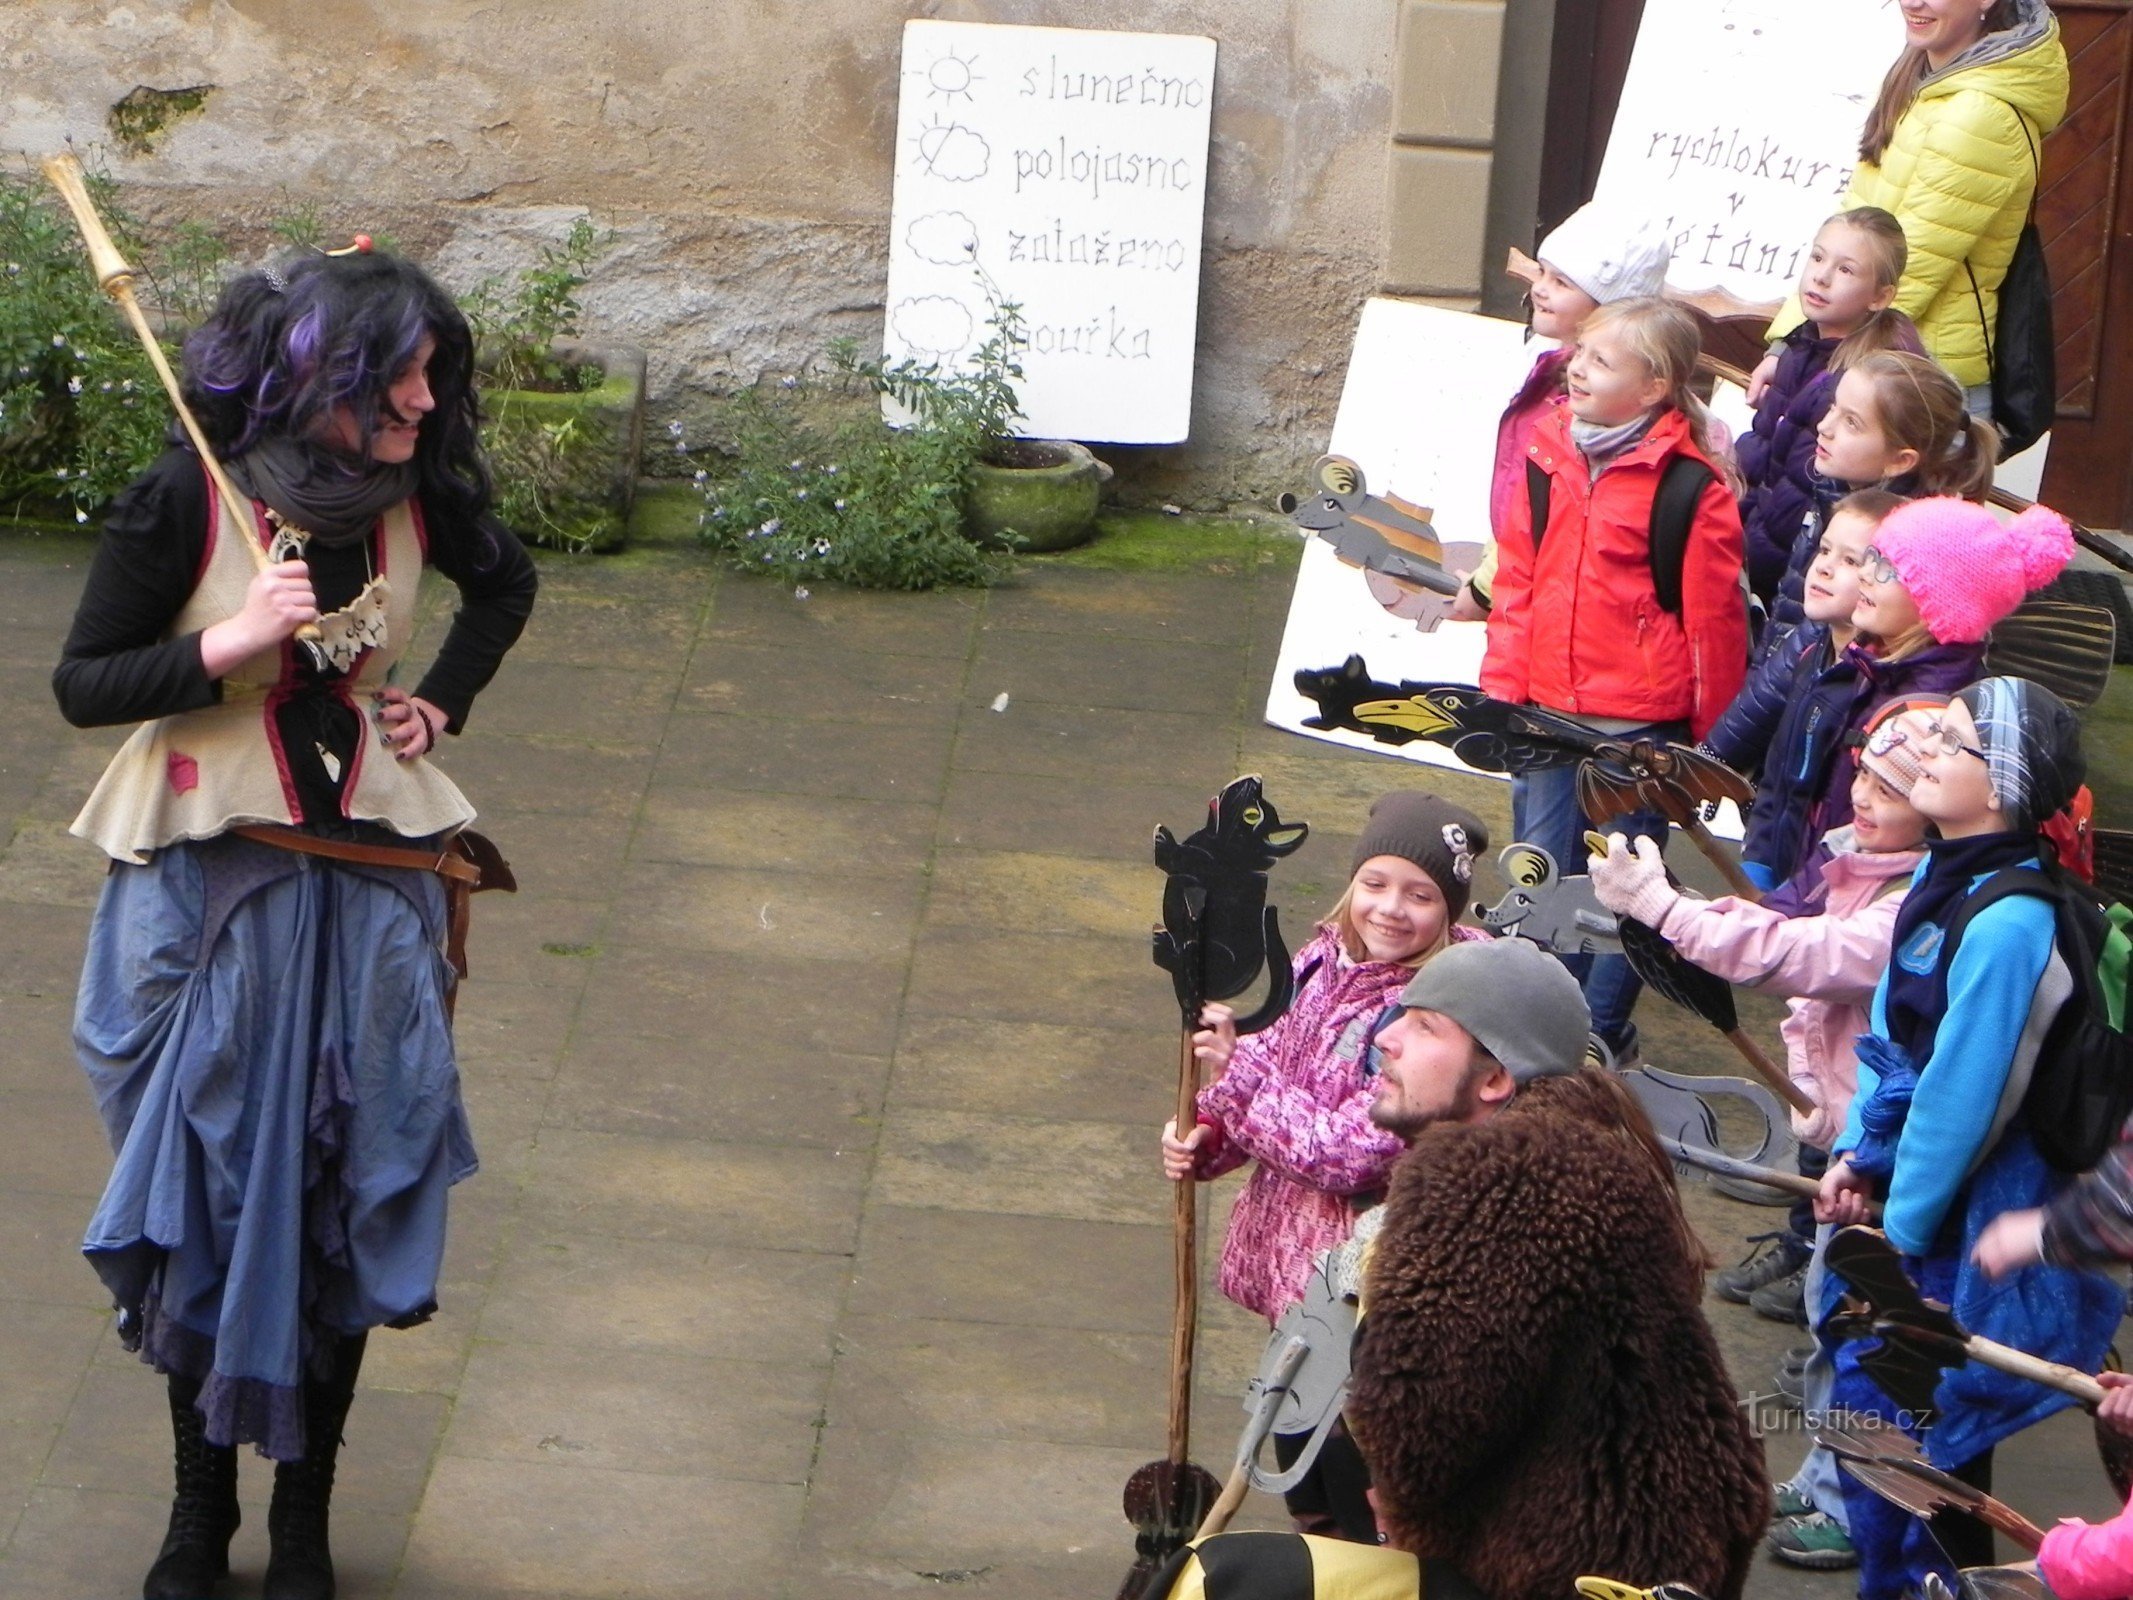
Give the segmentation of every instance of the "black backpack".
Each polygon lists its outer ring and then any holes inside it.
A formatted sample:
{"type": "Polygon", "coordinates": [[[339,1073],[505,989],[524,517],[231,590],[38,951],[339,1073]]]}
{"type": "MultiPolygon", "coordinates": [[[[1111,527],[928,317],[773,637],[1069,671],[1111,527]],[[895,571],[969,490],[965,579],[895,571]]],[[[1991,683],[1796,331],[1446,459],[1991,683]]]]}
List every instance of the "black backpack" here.
{"type": "MultiPolygon", "coordinates": [[[[2029,141],[2036,181],[2028,214],[1998,293],[1997,328],[1986,328],[1981,294],[1973,269],[1965,263],[1987,349],[1992,399],[1990,417],[2002,436],[2002,458],[2016,454],[2036,442],[2054,423],[2057,399],[2054,336],[2049,272],[2035,219],[2036,194],[2041,188],[2041,166],[2034,141],[2029,141]]],[[[2031,140],[2027,120],[2019,115],[2026,141],[2031,140]]]]}
{"type": "MultiPolygon", "coordinates": [[[[1649,533],[1649,555],[1652,578],[1660,606],[1679,617],[1682,609],[1682,576],[1686,549],[1698,502],[1706,485],[1716,479],[1710,466],[1688,455],[1676,455],[1666,463],[1652,506],[1649,533]]],[[[1546,470],[1530,457],[1527,462],[1527,481],[1536,556],[1546,531],[1550,504],[1550,482],[1546,470]]]]}
{"type": "Polygon", "coordinates": [[[2133,1107],[2133,1038],[2125,1032],[2128,966],[2133,947],[2127,932],[2133,913],[2121,904],[2102,905],[2084,883],[2054,865],[2043,869],[2011,868],[1996,872],[1965,899],[1949,926],[1944,973],[1971,918],[2009,895],[2030,894],[2053,902],[2056,946],[2076,985],[2047,1029],[2022,1106],[2025,1124],[2041,1155],[2059,1171],[2080,1172],[2093,1168],[2117,1139],[2133,1107]]]}

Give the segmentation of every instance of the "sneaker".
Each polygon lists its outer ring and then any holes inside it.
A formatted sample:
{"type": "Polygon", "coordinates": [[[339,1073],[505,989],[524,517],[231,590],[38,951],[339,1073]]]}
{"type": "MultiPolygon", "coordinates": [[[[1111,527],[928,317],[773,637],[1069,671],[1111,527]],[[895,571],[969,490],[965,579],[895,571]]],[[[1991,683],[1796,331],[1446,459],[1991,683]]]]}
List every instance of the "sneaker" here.
{"type": "Polygon", "coordinates": [[[1757,1288],[1746,1297],[1749,1308],[1761,1316],[1778,1322],[1804,1325],[1804,1285],[1806,1266],[1802,1266],[1757,1288]]]}
{"type": "Polygon", "coordinates": [[[1859,1562],[1857,1550],[1843,1528],[1825,1513],[1814,1511],[1802,1516],[1782,1518],[1772,1527],[1766,1541],[1772,1556],[1788,1565],[1815,1570],[1841,1570],[1857,1566],[1859,1562]]]}
{"type": "Polygon", "coordinates": [[[1778,1395],[1791,1405],[1798,1407],[1804,1405],[1804,1369],[1781,1364],[1773,1379],[1773,1385],[1778,1395]]]}
{"type": "Polygon", "coordinates": [[[1813,1515],[1817,1509],[1812,1499],[1789,1482],[1780,1484],[1776,1487],[1774,1499],[1773,1523],[1813,1515]]]}
{"type": "Polygon", "coordinates": [[[1754,1247],[1738,1265],[1715,1273],[1711,1283],[1721,1298],[1736,1304],[1747,1304],[1756,1291],[1800,1269],[1809,1252],[1791,1231],[1782,1230],[1750,1237],[1748,1242],[1754,1247]]]}
{"type": "Polygon", "coordinates": [[[1582,1065],[1586,1070],[1599,1071],[1613,1070],[1616,1064],[1613,1053],[1597,1033],[1588,1033],[1582,1065]]]}

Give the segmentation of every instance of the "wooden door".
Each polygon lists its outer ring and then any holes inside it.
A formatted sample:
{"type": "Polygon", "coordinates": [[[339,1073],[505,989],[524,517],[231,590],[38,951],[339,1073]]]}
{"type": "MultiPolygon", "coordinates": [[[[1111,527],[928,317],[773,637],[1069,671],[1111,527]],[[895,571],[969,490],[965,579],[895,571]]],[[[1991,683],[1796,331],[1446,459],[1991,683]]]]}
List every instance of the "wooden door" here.
{"type": "Polygon", "coordinates": [[[2133,0],[2068,0],[2055,6],[2070,64],[2071,88],[2067,118],[2045,143],[2037,220],[2051,270],[2059,402],[2042,495],[2049,503],[2093,527],[2124,528],[2133,491],[2133,363],[2127,360],[2128,339],[2133,336],[2133,163],[2127,160],[2129,94],[2133,96],[2133,0]]]}

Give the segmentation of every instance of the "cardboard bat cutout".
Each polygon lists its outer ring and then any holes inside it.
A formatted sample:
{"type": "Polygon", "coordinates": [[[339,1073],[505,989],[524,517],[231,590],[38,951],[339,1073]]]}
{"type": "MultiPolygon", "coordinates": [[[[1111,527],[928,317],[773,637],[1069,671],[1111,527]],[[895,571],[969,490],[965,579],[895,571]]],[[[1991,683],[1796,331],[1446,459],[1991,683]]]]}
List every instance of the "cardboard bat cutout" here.
{"type": "Polygon", "coordinates": [[[1210,801],[1208,823],[1181,841],[1161,824],[1155,829],[1154,861],[1167,876],[1162,903],[1163,922],[1152,935],[1155,964],[1171,974],[1185,1029],[1196,1028],[1203,1003],[1241,995],[1266,967],[1270,988],[1262,1006],[1235,1021],[1239,1035],[1262,1029],[1280,1016],[1293,995],[1293,979],[1275,908],[1267,904],[1267,872],[1274,862],[1292,853],[1309,837],[1307,823],[1285,825],[1264,795],[1257,775],[1234,779],[1210,801]]]}
{"type": "Polygon", "coordinates": [[[1430,520],[1430,511],[1390,495],[1371,495],[1361,468],[1349,458],[1328,455],[1313,464],[1314,492],[1302,497],[1285,493],[1277,498],[1277,508],[1291,515],[1299,528],[1327,542],[1345,565],[1362,569],[1374,597],[1391,613],[1415,622],[1418,631],[1431,632],[1447,617],[1460,583],[1449,567],[1472,571],[1484,552],[1479,544],[1442,545],[1430,520]]]}
{"type": "Polygon", "coordinates": [[[1514,843],[1498,853],[1498,864],[1511,888],[1492,906],[1475,906],[1476,920],[1498,935],[1524,938],[1558,954],[1621,953],[1615,914],[1598,903],[1589,876],[1563,875],[1551,853],[1536,844],[1514,843]]]}

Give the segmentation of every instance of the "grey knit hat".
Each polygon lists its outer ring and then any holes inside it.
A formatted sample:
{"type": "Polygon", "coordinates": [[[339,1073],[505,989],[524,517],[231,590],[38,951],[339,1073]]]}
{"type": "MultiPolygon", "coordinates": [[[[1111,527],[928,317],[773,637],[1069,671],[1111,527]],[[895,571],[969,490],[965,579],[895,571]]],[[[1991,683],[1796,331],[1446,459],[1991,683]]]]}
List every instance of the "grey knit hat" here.
{"type": "Polygon", "coordinates": [[[1387,854],[1412,862],[1430,876],[1444,896],[1451,922],[1463,915],[1469,899],[1474,859],[1489,849],[1486,824],[1467,810],[1422,791],[1391,791],[1374,802],[1351,863],[1351,877],[1371,858],[1387,854]]]}
{"type": "Polygon", "coordinates": [[[1989,782],[2012,829],[2033,829],[2069,803],[2085,780],[2085,760],[2081,749],[2079,719],[2051,690],[2027,679],[2003,676],[1983,679],[1955,695],[1971,711],[1987,761],[1989,782]]]}
{"type": "Polygon", "coordinates": [[[1522,1086],[1539,1077],[1572,1073],[1582,1066],[1590,1023],[1589,1010],[1579,984],[1559,960],[1528,940],[1504,938],[1455,942],[1428,960],[1399,995],[1402,1007],[1433,1011],[1457,1023],[1522,1086]]]}

